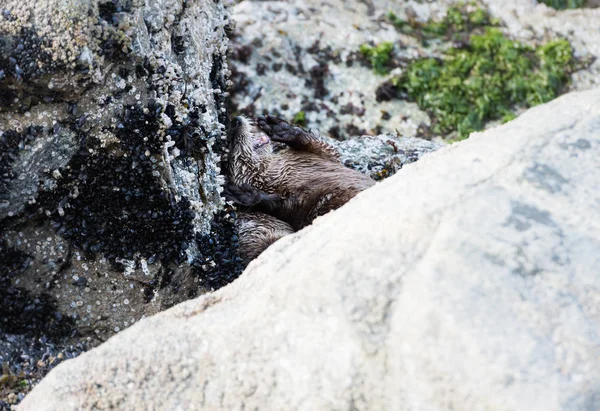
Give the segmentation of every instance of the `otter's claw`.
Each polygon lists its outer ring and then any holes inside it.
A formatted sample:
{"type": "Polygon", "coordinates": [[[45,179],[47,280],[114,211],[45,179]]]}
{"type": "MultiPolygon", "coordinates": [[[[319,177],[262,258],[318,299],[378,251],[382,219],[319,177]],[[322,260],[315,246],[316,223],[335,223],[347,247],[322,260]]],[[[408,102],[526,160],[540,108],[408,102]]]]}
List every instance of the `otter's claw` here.
{"type": "Polygon", "coordinates": [[[237,205],[245,207],[252,207],[262,202],[279,200],[279,196],[275,194],[269,194],[261,191],[248,184],[242,184],[241,186],[231,185],[226,186],[223,192],[223,196],[228,201],[230,201],[237,205]]]}
{"type": "Polygon", "coordinates": [[[271,115],[264,116],[257,117],[257,126],[266,133],[273,141],[285,143],[289,144],[294,142],[306,132],[302,129],[291,125],[284,120],[271,115]]]}

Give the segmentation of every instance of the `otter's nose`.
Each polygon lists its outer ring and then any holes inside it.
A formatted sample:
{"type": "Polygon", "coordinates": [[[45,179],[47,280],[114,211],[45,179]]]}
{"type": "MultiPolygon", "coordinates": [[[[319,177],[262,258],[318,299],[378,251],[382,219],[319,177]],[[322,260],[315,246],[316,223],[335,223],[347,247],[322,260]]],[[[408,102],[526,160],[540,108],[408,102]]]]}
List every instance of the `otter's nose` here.
{"type": "Polygon", "coordinates": [[[234,128],[240,127],[243,124],[244,120],[244,118],[240,116],[236,116],[233,120],[232,125],[234,128]]]}

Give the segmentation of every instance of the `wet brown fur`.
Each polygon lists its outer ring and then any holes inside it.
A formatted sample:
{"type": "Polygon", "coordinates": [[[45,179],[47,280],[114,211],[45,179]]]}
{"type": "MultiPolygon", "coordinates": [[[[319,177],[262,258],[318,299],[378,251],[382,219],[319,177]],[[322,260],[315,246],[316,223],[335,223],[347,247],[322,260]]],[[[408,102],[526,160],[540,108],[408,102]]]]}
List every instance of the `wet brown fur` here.
{"type": "Polygon", "coordinates": [[[261,254],[264,250],[281,237],[294,232],[290,225],[272,216],[258,212],[238,212],[239,250],[240,257],[246,265],[261,254]]]}
{"type": "Polygon", "coordinates": [[[359,172],[345,167],[339,160],[339,156],[333,147],[321,141],[311,133],[290,125],[276,117],[268,116],[257,120],[260,127],[246,119],[239,119],[237,125],[231,130],[232,146],[229,175],[231,183],[238,186],[249,185],[264,193],[276,194],[281,200],[267,202],[266,208],[257,203],[257,208],[290,224],[295,231],[308,225],[317,217],[340,207],[361,191],[375,184],[374,180],[359,172]],[[282,142],[288,146],[277,152],[273,152],[273,145],[271,141],[259,147],[254,146],[257,140],[266,139],[267,133],[274,142],[282,142]]]}

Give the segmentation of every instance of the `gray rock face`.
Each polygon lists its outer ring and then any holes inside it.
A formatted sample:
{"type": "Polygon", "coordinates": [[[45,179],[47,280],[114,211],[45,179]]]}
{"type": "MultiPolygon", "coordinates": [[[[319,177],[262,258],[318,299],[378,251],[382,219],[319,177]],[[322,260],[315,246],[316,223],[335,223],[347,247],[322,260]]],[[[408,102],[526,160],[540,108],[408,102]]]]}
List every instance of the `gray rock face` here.
{"type": "Polygon", "coordinates": [[[0,6],[0,255],[0,333],[46,335],[53,338],[74,337],[94,345],[143,317],[230,281],[240,270],[235,254],[232,217],[223,208],[219,162],[226,149],[224,91],[228,71],[224,58],[228,42],[225,31],[230,19],[221,1],[63,0],[36,1],[4,0],[0,6]]]}
{"type": "Polygon", "coordinates": [[[599,409],[600,353],[600,201],[600,89],[571,94],[531,110],[509,124],[473,136],[467,141],[446,147],[401,170],[397,175],[362,193],[340,209],[316,220],[313,225],[276,243],[251,264],[237,281],[213,294],[206,295],[139,322],[94,350],[55,368],[21,404],[21,410],[110,408],[139,409],[336,409],[585,410],[599,409]]]}
{"type": "MultiPolygon", "coordinates": [[[[429,117],[415,104],[398,100],[378,103],[375,98],[376,90],[386,77],[374,75],[371,69],[358,54],[359,45],[372,41],[397,41],[401,39],[393,27],[379,21],[386,12],[404,8],[404,2],[387,6],[369,2],[336,0],[327,2],[286,0],[276,2],[242,1],[233,8],[237,36],[232,38],[234,52],[231,61],[233,86],[231,92],[234,109],[249,115],[265,112],[280,113],[282,117],[291,119],[302,111],[309,126],[332,138],[343,139],[363,134],[393,134],[397,131],[406,136],[415,137],[420,124],[429,124],[429,117]]],[[[416,56],[417,49],[411,46],[404,52],[408,56],[416,56]]]]}
{"type": "MultiPolygon", "coordinates": [[[[383,0],[331,0],[324,3],[319,0],[285,0],[276,2],[244,0],[234,6],[233,15],[236,25],[236,36],[232,38],[234,52],[231,60],[233,87],[231,92],[233,109],[249,115],[267,112],[290,119],[302,112],[308,125],[333,138],[343,139],[362,134],[400,134],[406,137],[426,135],[431,124],[429,116],[415,104],[399,99],[379,101],[380,86],[402,72],[402,63],[422,57],[440,57],[444,48],[452,44],[424,47],[421,40],[397,31],[386,17],[390,11],[403,20],[411,18],[424,22],[430,18],[441,19],[449,7],[461,2],[453,0],[424,1],[410,0],[394,2],[383,0]],[[376,75],[359,51],[361,44],[391,42],[395,44],[394,55],[399,64],[388,75],[376,75]]],[[[584,90],[596,86],[600,77],[600,35],[596,29],[600,14],[600,9],[578,9],[558,12],[534,0],[487,0],[482,2],[492,15],[504,23],[503,31],[513,38],[530,45],[537,45],[558,36],[568,39],[573,46],[577,57],[597,59],[591,66],[574,74],[572,90],[584,90]]]]}
{"type": "Polygon", "coordinates": [[[442,145],[437,143],[418,138],[407,137],[403,138],[387,135],[370,136],[366,135],[360,137],[339,141],[329,138],[324,138],[328,143],[336,147],[341,156],[341,162],[347,166],[368,175],[377,181],[395,174],[403,166],[414,162],[426,154],[442,147],[442,145]]]}

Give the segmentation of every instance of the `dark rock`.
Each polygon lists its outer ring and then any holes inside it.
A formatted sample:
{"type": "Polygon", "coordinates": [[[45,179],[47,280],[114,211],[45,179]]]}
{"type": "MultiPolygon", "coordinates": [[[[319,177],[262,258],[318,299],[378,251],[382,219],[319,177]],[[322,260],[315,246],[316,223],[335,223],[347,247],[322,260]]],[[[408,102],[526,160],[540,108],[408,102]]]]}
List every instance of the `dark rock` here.
{"type": "MultiPolygon", "coordinates": [[[[38,362],[40,338],[53,346],[48,355],[57,355],[64,347],[77,346],[79,351],[95,345],[144,317],[232,281],[241,271],[232,211],[224,211],[220,192],[220,162],[227,152],[225,96],[228,71],[221,53],[227,46],[224,24],[228,18],[223,5],[214,1],[190,8],[186,0],[135,8],[130,0],[79,2],[19,2],[10,0],[0,16],[0,352],[0,362],[11,361],[10,372],[18,376],[21,370],[11,358],[21,352],[38,362]],[[19,344],[4,343],[7,338],[19,344]]],[[[28,372],[37,379],[50,368],[34,366],[28,372]]],[[[27,391],[12,387],[0,396],[27,391]]]]}

